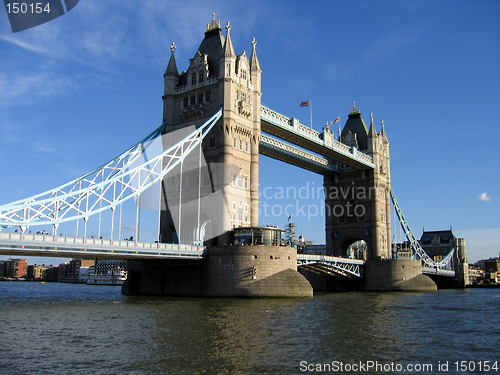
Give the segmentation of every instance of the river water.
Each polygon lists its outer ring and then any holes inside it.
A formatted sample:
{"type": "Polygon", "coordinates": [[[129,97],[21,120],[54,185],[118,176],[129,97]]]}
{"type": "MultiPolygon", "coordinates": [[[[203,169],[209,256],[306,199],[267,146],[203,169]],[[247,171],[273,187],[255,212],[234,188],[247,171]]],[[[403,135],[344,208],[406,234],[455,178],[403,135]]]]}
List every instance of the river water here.
{"type": "Polygon", "coordinates": [[[500,373],[500,289],[441,290],[433,293],[319,293],[311,299],[224,299],[129,297],[121,295],[120,287],[54,283],[16,282],[0,282],[0,374],[291,374],[314,373],[319,370],[337,374],[418,373],[424,374],[485,373],[500,373]]]}

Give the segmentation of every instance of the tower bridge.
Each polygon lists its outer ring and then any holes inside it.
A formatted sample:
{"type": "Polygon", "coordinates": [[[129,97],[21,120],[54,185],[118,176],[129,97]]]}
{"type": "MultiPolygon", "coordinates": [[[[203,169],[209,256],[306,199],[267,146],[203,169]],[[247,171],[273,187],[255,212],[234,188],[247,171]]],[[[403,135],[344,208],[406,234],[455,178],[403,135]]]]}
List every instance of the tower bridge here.
{"type": "MultiPolygon", "coordinates": [[[[423,272],[451,277],[456,275],[450,267],[453,253],[438,262],[429,257],[415,239],[398,205],[391,187],[389,144],[383,121],[378,133],[372,117],[368,128],[355,104],[337,140],[328,128],[320,132],[261,104],[261,71],[254,38],[250,56],[234,54],[229,21],[224,35],[219,22],[214,17],[186,71],[178,73],[174,42],[164,77],[163,124],[145,138],[114,159],[80,178],[45,193],[0,206],[0,227],[19,227],[22,233],[0,232],[0,250],[1,254],[118,258],[129,260],[129,278],[124,287],[124,293],[137,294],[235,296],[311,296],[313,289],[328,289],[332,279],[360,279],[365,290],[433,290],[437,287],[423,272]],[[276,243],[244,245],[233,243],[232,230],[243,226],[259,230],[259,155],[265,155],[319,174],[324,177],[325,203],[326,255],[302,255],[293,248],[276,243]],[[154,243],[140,241],[140,208],[152,195],[158,215],[158,238],[154,243]],[[115,240],[115,215],[119,216],[121,228],[122,205],[132,201],[136,208],[135,241],[115,240]],[[411,259],[396,260],[392,250],[391,199],[411,249],[411,259]],[[110,213],[111,239],[88,239],[87,223],[98,218],[100,234],[101,214],[110,213]],[[358,241],[364,241],[368,249],[363,260],[348,259],[350,246],[358,241]],[[59,225],[68,222],[76,223],[75,237],[56,236],[59,225]],[[29,230],[37,225],[53,225],[53,236],[30,235],[29,230]],[[359,208],[354,216],[336,209],[350,206],[359,208]]],[[[457,278],[463,281],[466,275],[463,271],[457,278]]]]}

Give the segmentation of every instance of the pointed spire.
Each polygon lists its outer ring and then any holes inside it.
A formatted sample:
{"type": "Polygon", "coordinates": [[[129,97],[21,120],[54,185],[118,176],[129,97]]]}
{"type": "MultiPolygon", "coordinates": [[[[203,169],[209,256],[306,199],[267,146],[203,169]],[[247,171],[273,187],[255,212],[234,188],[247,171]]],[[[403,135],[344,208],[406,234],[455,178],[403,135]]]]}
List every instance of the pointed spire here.
{"type": "Polygon", "coordinates": [[[178,76],[178,72],[175,59],[174,52],[176,48],[175,43],[176,42],[172,42],[172,44],[170,48],[171,50],[171,54],[170,58],[165,74],[165,76],[173,76],[177,77],[178,76]]]}
{"type": "Polygon", "coordinates": [[[257,43],[254,37],[251,43],[252,43],[252,51],[250,60],[250,64],[251,70],[256,70],[261,72],[260,65],[257,57],[256,50],[256,45],[257,43]]]}
{"type": "Polygon", "coordinates": [[[231,26],[229,21],[228,20],[226,27],[227,33],[223,49],[223,56],[231,57],[235,57],[234,48],[233,50],[232,42],[230,36],[230,32],[231,26]]]}
{"type": "Polygon", "coordinates": [[[376,139],[375,138],[377,134],[374,123],[374,117],[372,112],[370,116],[371,120],[369,131],[369,137],[372,137],[372,139],[376,139]]]}
{"type": "Polygon", "coordinates": [[[388,143],[388,139],[385,131],[385,124],[384,120],[382,120],[381,125],[382,125],[382,129],[380,133],[384,141],[384,142],[388,143]]]}

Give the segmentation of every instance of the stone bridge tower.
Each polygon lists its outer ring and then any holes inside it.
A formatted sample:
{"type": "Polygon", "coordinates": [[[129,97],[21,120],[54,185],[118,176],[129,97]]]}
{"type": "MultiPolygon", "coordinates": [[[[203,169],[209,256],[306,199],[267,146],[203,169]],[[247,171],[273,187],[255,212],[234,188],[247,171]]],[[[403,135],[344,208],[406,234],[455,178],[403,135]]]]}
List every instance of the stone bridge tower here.
{"type": "Polygon", "coordinates": [[[391,187],[389,145],[382,120],[382,128],[380,132],[376,132],[372,114],[369,130],[365,124],[359,109],[355,105],[350,111],[348,119],[339,137],[341,142],[372,156],[376,169],[360,171],[348,166],[342,166],[340,174],[324,176],[326,221],[326,242],[327,254],[338,256],[349,256],[352,252],[352,245],[359,246],[360,250],[356,256],[368,259],[392,259],[391,248],[391,214],[390,191],[391,187]]]}
{"type": "MultiPolygon", "coordinates": [[[[223,115],[203,143],[203,154],[206,164],[202,186],[204,196],[216,194],[224,200],[224,207],[218,206],[208,212],[203,219],[206,225],[205,234],[216,226],[219,230],[217,238],[212,244],[223,244],[228,242],[228,235],[219,235],[238,226],[258,226],[258,179],[261,93],[261,71],[256,52],[256,43],[254,37],[250,59],[244,51],[239,55],[235,54],[230,34],[232,26],[227,22],[225,37],[221,31],[220,21],[216,21],[213,13],[213,19],[207,26],[203,39],[194,55],[190,60],[188,69],[179,74],[174,56],[175,44],[172,43],[170,59],[164,76],[163,119],[166,125],[164,140],[164,148],[173,141],[168,133],[191,126],[200,126],[223,106],[223,115]]],[[[180,236],[182,243],[191,243],[194,228],[185,227],[177,234],[173,208],[162,209],[160,224],[161,242],[177,242],[180,236]]],[[[198,192],[198,182],[190,183],[190,176],[196,178],[196,173],[189,173],[189,166],[183,174],[182,187],[183,201],[198,192]]],[[[181,182],[173,176],[172,181],[163,183],[162,191],[164,202],[179,192],[181,182]]]]}

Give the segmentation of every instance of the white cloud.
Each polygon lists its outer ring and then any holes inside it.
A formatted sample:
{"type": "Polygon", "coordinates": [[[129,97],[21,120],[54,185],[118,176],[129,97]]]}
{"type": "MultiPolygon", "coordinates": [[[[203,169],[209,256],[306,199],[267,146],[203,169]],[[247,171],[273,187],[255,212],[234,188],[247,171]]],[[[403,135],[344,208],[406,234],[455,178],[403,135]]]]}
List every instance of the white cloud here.
{"type": "Polygon", "coordinates": [[[78,89],[78,84],[74,79],[60,75],[55,72],[49,71],[28,72],[20,70],[12,71],[8,74],[0,74],[0,101],[3,105],[30,104],[45,97],[56,95],[64,95],[71,91],[78,89]]]}
{"type": "Polygon", "coordinates": [[[482,193],[475,198],[478,200],[487,202],[491,200],[491,197],[487,195],[487,193],[485,192],[483,193],[482,193]]]}
{"type": "Polygon", "coordinates": [[[38,141],[33,144],[33,147],[36,152],[47,153],[56,153],[56,149],[48,145],[38,141]]]}

